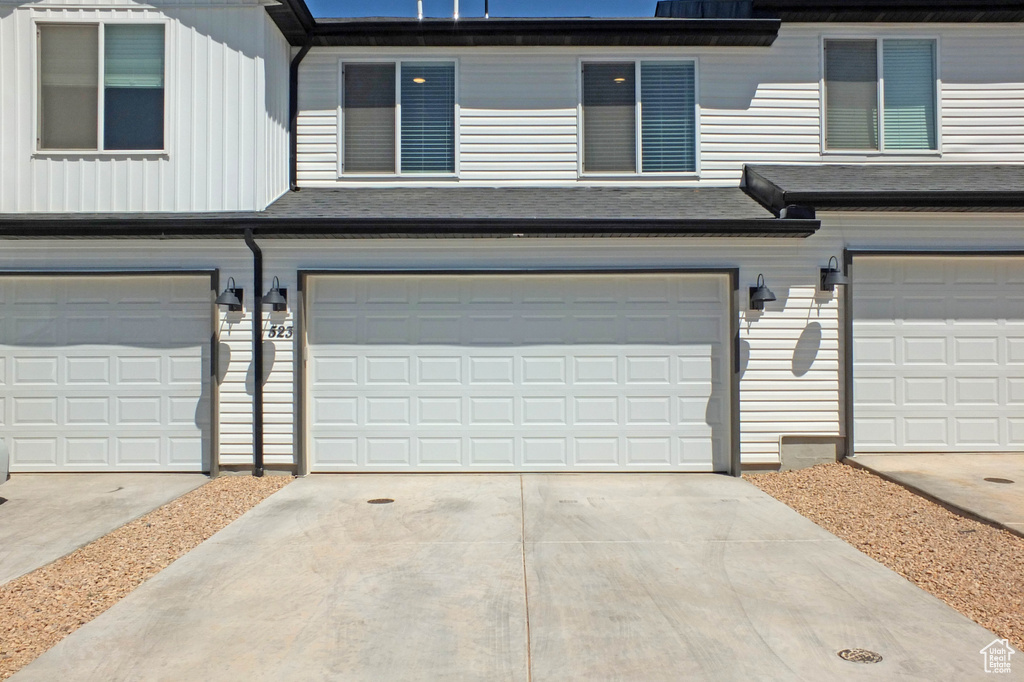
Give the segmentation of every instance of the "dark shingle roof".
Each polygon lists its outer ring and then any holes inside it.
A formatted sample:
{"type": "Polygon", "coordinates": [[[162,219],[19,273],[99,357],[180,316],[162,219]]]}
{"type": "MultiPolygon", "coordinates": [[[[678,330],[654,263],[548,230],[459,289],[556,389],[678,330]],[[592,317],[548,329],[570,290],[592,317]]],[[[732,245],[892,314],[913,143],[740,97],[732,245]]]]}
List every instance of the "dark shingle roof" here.
{"type": "Polygon", "coordinates": [[[376,189],[358,188],[316,188],[287,193],[261,213],[179,214],[0,214],[0,237],[210,237],[238,235],[246,226],[266,237],[329,237],[352,238],[379,237],[644,236],[690,236],[807,237],[820,227],[818,220],[778,220],[738,188],[609,187],[593,188],[486,188],[440,187],[376,189]]]}
{"type": "Polygon", "coordinates": [[[903,165],[754,165],[745,167],[744,182],[747,193],[774,212],[787,205],[807,205],[823,210],[871,210],[1024,211],[1024,165],[984,165],[931,164],[903,165]]]}

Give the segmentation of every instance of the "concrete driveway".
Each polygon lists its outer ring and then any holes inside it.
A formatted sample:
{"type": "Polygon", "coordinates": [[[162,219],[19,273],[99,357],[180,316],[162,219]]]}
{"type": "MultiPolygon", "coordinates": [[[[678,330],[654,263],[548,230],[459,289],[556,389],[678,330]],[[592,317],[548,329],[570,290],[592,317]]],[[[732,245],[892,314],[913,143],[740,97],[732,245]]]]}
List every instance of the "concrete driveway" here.
{"type": "Polygon", "coordinates": [[[899,454],[857,455],[851,459],[854,463],[895,481],[931,498],[993,523],[1024,537],[1024,455],[967,453],[923,454],[899,454]]]}
{"type": "Polygon", "coordinates": [[[17,682],[60,680],[373,680],[815,680],[985,680],[980,652],[995,636],[740,479],[710,475],[553,475],[401,475],[313,476],[293,482],[11,678],[17,682]],[[835,652],[857,646],[882,654],[880,664],[841,661],[835,652]],[[394,498],[394,504],[368,505],[367,499],[394,498]]]}
{"type": "Polygon", "coordinates": [[[0,489],[0,560],[0,585],[57,559],[205,483],[209,477],[199,474],[90,474],[14,474],[0,489]]]}

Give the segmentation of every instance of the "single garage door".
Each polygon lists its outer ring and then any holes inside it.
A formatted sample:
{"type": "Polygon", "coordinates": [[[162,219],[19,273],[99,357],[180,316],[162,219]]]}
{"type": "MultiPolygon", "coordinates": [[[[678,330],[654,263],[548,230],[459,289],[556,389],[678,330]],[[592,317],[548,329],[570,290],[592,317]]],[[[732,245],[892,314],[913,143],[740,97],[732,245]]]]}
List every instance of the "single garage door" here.
{"type": "Polygon", "coordinates": [[[729,279],[724,275],[332,275],[312,275],[307,281],[307,446],[311,471],[725,471],[729,452],[728,346],[729,279]]]}
{"type": "Polygon", "coordinates": [[[200,471],[208,469],[210,445],[211,280],[209,276],[76,276],[0,276],[0,348],[3,354],[1,394],[4,438],[10,452],[12,472],[68,471],[200,471]]]}
{"type": "Polygon", "coordinates": [[[854,264],[853,346],[855,423],[856,452],[1003,452],[1024,450],[1024,259],[977,257],[861,257],[854,264]]]}

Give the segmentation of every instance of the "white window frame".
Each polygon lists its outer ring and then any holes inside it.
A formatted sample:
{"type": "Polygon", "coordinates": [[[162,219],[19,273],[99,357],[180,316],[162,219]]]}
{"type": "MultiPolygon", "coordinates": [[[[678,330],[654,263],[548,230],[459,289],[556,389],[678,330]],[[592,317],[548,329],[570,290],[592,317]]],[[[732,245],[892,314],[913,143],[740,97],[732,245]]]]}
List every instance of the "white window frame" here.
{"type": "Polygon", "coordinates": [[[168,155],[169,137],[171,133],[169,97],[170,88],[169,23],[168,18],[158,18],[128,21],[122,19],[108,20],[91,18],[87,19],[74,18],[54,20],[32,18],[33,50],[35,61],[32,104],[34,147],[33,156],[90,157],[101,156],[110,157],[168,155]],[[105,29],[107,25],[162,26],[164,33],[164,59],[163,88],[164,92],[163,131],[163,149],[107,150],[102,148],[104,140],[105,98],[103,91],[105,71],[105,29]],[[42,46],[40,26],[96,26],[98,34],[98,85],[97,122],[97,149],[41,149],[41,119],[42,113],[40,104],[42,67],[41,52],[42,46]]]}
{"type": "Polygon", "coordinates": [[[363,180],[386,179],[420,179],[459,178],[461,173],[460,160],[460,70],[459,59],[452,57],[364,57],[357,55],[338,58],[338,100],[336,112],[337,139],[336,174],[341,179],[363,180]],[[454,120],[453,173],[403,173],[401,167],[401,96],[402,66],[403,62],[418,63],[433,62],[454,64],[454,105],[453,116],[454,120]],[[344,171],[344,67],[346,63],[387,63],[394,64],[396,69],[395,90],[395,173],[348,173],[344,171]]]}
{"type": "Polygon", "coordinates": [[[942,80],[940,71],[941,51],[940,37],[936,35],[899,34],[824,34],[819,39],[819,79],[820,153],[824,156],[854,156],[858,157],[879,156],[941,157],[943,152],[942,119],[941,103],[942,99],[942,80]],[[829,149],[826,145],[826,133],[825,44],[831,40],[864,41],[873,40],[876,46],[877,92],[879,127],[878,131],[879,141],[879,149],[829,149]],[[884,143],[884,61],[883,44],[884,40],[927,40],[935,43],[933,67],[934,79],[936,149],[912,150],[906,149],[886,150],[884,143]]]}
{"type": "Polygon", "coordinates": [[[599,55],[589,55],[578,58],[576,71],[577,91],[577,173],[579,179],[652,178],[666,179],[671,178],[699,178],[701,171],[701,117],[700,94],[700,66],[698,57],[671,57],[661,58],[656,55],[649,55],[633,57],[610,57],[599,55]],[[668,171],[646,172],[642,171],[642,109],[641,96],[642,92],[641,71],[641,62],[672,63],[690,63],[694,66],[695,154],[695,167],[693,171],[668,171]],[[584,127],[583,104],[583,66],[587,63],[630,63],[634,63],[634,72],[635,102],[634,106],[635,122],[635,156],[636,172],[620,171],[584,171],[584,127]]]}

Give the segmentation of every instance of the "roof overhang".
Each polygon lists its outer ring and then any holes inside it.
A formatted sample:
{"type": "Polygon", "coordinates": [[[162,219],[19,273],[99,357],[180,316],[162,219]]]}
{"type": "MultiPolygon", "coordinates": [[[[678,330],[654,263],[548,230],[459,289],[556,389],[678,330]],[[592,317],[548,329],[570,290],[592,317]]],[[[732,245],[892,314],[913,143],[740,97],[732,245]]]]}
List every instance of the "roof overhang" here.
{"type": "Polygon", "coordinates": [[[479,18],[442,19],[430,18],[421,20],[398,18],[318,19],[312,31],[313,44],[325,46],[398,47],[565,46],[661,46],[716,46],[769,47],[777,37],[781,22],[775,19],[672,19],[650,18],[479,18]]]}
{"type": "Polygon", "coordinates": [[[604,238],[729,237],[797,238],[808,237],[820,228],[819,220],[742,219],[685,220],[569,219],[350,219],[268,218],[255,214],[225,218],[195,218],[184,215],[146,219],[110,216],[96,217],[41,216],[24,219],[0,217],[0,239],[156,239],[237,238],[248,228],[257,236],[269,238],[302,239],[332,238],[351,239],[410,238],[448,239],[469,238],[604,238]]]}
{"type": "Polygon", "coordinates": [[[818,210],[933,211],[962,211],[1017,212],[1024,211],[1024,166],[989,166],[942,164],[914,165],[890,165],[836,165],[749,165],[744,167],[744,188],[748,195],[776,214],[786,206],[808,206],[818,210]]]}
{"type": "Polygon", "coordinates": [[[823,2],[819,0],[753,0],[753,15],[779,18],[784,22],[869,22],[920,23],[947,22],[954,23],[977,22],[1024,22],[1024,2],[1017,0],[857,0],[823,2]]]}

